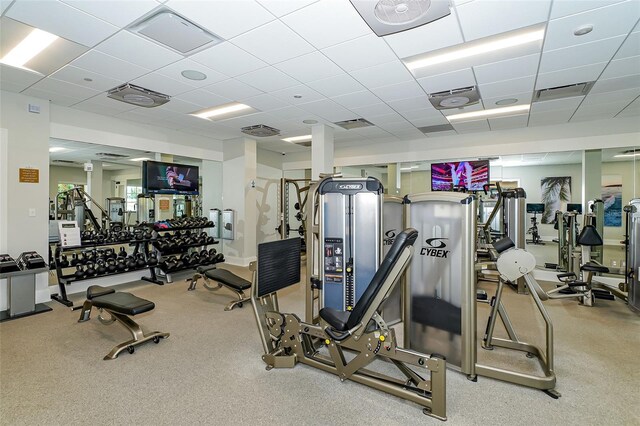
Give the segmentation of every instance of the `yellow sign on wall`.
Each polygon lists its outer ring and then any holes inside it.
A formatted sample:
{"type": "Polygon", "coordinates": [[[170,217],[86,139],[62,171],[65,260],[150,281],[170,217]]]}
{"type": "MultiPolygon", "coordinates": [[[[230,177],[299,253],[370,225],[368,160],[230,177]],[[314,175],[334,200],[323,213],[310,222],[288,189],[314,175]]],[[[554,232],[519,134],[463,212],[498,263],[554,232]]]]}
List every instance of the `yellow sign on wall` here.
{"type": "Polygon", "coordinates": [[[19,183],[39,183],[39,169],[19,168],[19,183]]]}
{"type": "Polygon", "coordinates": [[[160,199],[159,202],[159,209],[165,211],[170,209],[170,200],[168,199],[160,199]]]}

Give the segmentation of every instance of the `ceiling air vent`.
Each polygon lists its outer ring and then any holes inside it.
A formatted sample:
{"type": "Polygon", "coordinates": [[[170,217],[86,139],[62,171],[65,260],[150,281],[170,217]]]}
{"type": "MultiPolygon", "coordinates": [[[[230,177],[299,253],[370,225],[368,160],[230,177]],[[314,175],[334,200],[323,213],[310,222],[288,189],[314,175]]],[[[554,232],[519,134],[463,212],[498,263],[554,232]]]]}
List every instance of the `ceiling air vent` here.
{"type": "Polygon", "coordinates": [[[162,9],[155,13],[132,25],[129,29],[150,40],[184,55],[188,55],[202,49],[210,47],[223,41],[221,38],[211,33],[170,10],[162,9]]]}
{"type": "Polygon", "coordinates": [[[358,128],[373,126],[373,124],[365,119],[361,118],[350,120],[349,120],[333,123],[347,130],[358,128]]]}
{"type": "Polygon", "coordinates": [[[76,161],[60,159],[56,159],[51,161],[52,163],[61,164],[75,165],[81,163],[76,162],[76,161]]]}
{"type": "Polygon", "coordinates": [[[262,125],[257,125],[245,127],[241,128],[241,131],[246,134],[257,137],[265,137],[276,136],[280,134],[280,130],[275,128],[264,125],[260,124],[262,125]]]}
{"type": "Polygon", "coordinates": [[[311,147],[312,143],[312,141],[306,141],[302,142],[297,142],[294,144],[306,147],[311,147]]]}
{"type": "Polygon", "coordinates": [[[470,86],[472,87],[467,87],[429,94],[429,100],[436,109],[441,110],[453,109],[460,108],[476,104],[478,103],[480,98],[476,86],[470,86]]]}
{"type": "Polygon", "coordinates": [[[170,96],[169,96],[127,83],[108,91],[108,97],[127,103],[143,107],[151,108],[165,104],[170,100],[170,96]]]}
{"type": "Polygon", "coordinates": [[[383,36],[411,29],[437,20],[450,14],[450,5],[448,0],[380,0],[376,2],[369,0],[350,0],[353,6],[372,30],[379,36],[383,36]]]}
{"type": "Polygon", "coordinates": [[[548,88],[537,90],[534,95],[533,102],[539,102],[558,99],[587,95],[595,82],[591,81],[592,82],[586,82],[562,86],[548,88]]]}
{"type": "Polygon", "coordinates": [[[443,124],[441,125],[435,125],[431,126],[417,127],[419,128],[417,129],[426,134],[447,131],[455,130],[451,124],[443,124]]]}
{"type": "Polygon", "coordinates": [[[99,152],[101,153],[96,153],[96,156],[99,157],[103,157],[113,159],[117,159],[128,158],[128,156],[127,155],[111,153],[107,153],[99,152]]]}

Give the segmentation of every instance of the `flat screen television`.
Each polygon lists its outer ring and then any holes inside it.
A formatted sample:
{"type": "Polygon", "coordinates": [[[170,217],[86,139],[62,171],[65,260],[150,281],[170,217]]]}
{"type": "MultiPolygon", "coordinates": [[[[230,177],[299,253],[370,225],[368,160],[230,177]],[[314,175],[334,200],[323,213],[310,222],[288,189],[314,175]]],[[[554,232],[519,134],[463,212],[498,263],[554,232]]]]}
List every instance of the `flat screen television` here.
{"type": "Polygon", "coordinates": [[[195,166],[177,164],[173,163],[152,161],[144,161],[142,167],[142,181],[143,191],[148,194],[168,194],[197,195],[199,192],[199,168],[195,166]]]}
{"type": "Polygon", "coordinates": [[[578,214],[582,214],[582,204],[578,203],[568,203],[567,206],[567,212],[575,212],[578,214]]]}
{"type": "Polygon", "coordinates": [[[544,213],[545,207],[544,209],[545,205],[542,203],[527,203],[526,206],[526,212],[529,213],[535,213],[540,214],[544,213]]]}
{"type": "Polygon", "coordinates": [[[464,188],[468,191],[481,191],[485,185],[489,184],[489,160],[480,160],[478,161],[465,161],[457,162],[435,163],[431,164],[431,191],[449,191],[464,188]]]}

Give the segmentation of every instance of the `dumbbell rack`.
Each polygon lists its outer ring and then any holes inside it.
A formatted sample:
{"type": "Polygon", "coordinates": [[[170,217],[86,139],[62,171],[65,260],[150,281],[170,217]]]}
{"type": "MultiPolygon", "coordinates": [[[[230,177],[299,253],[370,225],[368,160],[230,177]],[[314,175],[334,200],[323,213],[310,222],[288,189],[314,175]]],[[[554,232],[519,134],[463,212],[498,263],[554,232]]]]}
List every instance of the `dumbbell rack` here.
{"type": "MultiPolygon", "coordinates": [[[[151,272],[149,277],[142,277],[143,280],[161,285],[165,284],[159,277],[166,279],[167,284],[172,282],[171,274],[177,272],[197,268],[201,264],[184,266],[168,271],[163,271],[160,265],[163,259],[170,256],[183,255],[188,254],[189,250],[195,248],[202,248],[206,249],[209,245],[219,244],[219,241],[215,240],[213,242],[201,243],[201,242],[183,245],[174,248],[168,253],[163,252],[156,244],[153,244],[153,250],[150,255],[157,257],[158,262],[158,266],[153,268],[149,268],[151,272]],[[157,269],[161,274],[156,273],[157,269]]],[[[159,236],[159,232],[166,232],[202,230],[213,227],[213,225],[202,225],[204,226],[182,227],[166,228],[157,230],[155,228],[152,233],[152,243],[163,240],[159,236]]]]}
{"type": "Polygon", "coordinates": [[[148,265],[149,253],[148,245],[151,240],[147,239],[136,239],[130,240],[111,242],[83,242],[82,246],[63,247],[58,243],[56,247],[54,256],[55,268],[60,292],[51,296],[52,299],[68,307],[73,307],[73,302],[67,298],[66,286],[79,281],[102,278],[147,269],[154,269],[148,265]],[[84,251],[88,249],[96,249],[100,247],[117,246],[121,246],[125,244],[135,248],[131,255],[135,256],[139,253],[143,253],[145,260],[145,266],[132,268],[129,268],[123,271],[108,272],[103,274],[97,274],[80,278],[76,277],[73,273],[69,274],[65,274],[64,269],[71,268],[75,268],[75,266],[61,267],[61,256],[64,254],[84,251]]]}

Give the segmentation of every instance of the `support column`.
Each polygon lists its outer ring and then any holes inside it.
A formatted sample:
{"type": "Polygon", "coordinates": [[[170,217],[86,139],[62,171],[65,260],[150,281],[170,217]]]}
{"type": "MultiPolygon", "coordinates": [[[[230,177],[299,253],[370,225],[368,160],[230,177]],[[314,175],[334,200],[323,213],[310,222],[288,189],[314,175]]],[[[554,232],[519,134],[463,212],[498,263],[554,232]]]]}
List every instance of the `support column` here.
{"type": "Polygon", "coordinates": [[[387,167],[387,193],[390,195],[394,195],[398,196],[401,192],[401,178],[400,163],[389,163],[387,167]]]}
{"type": "Polygon", "coordinates": [[[602,196],[602,154],[600,149],[595,150],[585,150],[582,154],[582,200],[583,212],[587,214],[587,201],[597,198],[600,199],[602,196]]]}
{"type": "Polygon", "coordinates": [[[333,173],[334,159],[334,129],[328,125],[322,124],[317,124],[312,126],[312,179],[317,180],[322,173],[333,173]]]}
{"type": "MultiPolygon", "coordinates": [[[[172,219],[174,214],[174,208],[173,203],[174,195],[160,194],[155,196],[155,220],[158,221],[163,220],[172,219]]],[[[156,153],[155,160],[158,161],[169,162],[173,162],[173,155],[158,153],[156,153]]]]}
{"type": "Polygon", "coordinates": [[[223,240],[223,250],[228,263],[245,266],[256,259],[256,231],[258,215],[257,204],[257,192],[255,186],[255,182],[257,174],[257,148],[255,140],[247,138],[239,138],[225,141],[223,145],[224,160],[222,169],[225,182],[223,189],[223,209],[232,209],[235,214],[235,240],[223,240]]]}
{"type": "MultiPolygon", "coordinates": [[[[101,206],[105,209],[105,201],[103,197],[103,167],[101,161],[92,161],[93,167],[93,171],[87,173],[87,193],[101,206]]],[[[103,213],[92,203],[88,204],[96,218],[100,221],[103,213]]]]}

